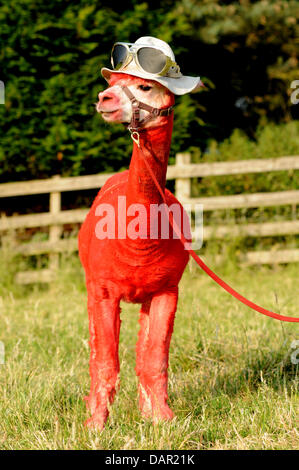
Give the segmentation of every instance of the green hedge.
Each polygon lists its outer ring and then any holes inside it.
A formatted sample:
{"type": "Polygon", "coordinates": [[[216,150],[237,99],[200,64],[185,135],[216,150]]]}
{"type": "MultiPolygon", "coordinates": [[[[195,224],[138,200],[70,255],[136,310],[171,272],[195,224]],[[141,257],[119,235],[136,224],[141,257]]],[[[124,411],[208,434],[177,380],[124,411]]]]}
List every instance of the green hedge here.
{"type": "Polygon", "coordinates": [[[259,121],[287,122],[298,116],[298,107],[290,103],[291,81],[298,78],[298,61],[296,57],[298,30],[296,19],[298,7],[296,0],[269,0],[238,2],[228,2],[211,0],[143,1],[131,0],[115,5],[108,1],[72,0],[11,0],[7,2],[0,0],[0,79],[6,84],[6,104],[0,106],[0,182],[48,177],[54,174],[77,175],[122,169],[128,165],[132,145],[122,126],[107,126],[95,112],[93,104],[97,99],[97,95],[106,85],[100,74],[101,66],[108,65],[111,46],[115,40],[134,41],[142,35],[153,35],[170,42],[184,74],[201,75],[207,87],[203,92],[178,98],[171,160],[176,152],[186,150],[193,146],[205,150],[211,137],[219,141],[229,136],[235,127],[240,127],[252,138],[256,138],[256,128],[259,121]]]}
{"type": "MultiPolygon", "coordinates": [[[[286,124],[275,125],[274,123],[257,128],[257,138],[254,142],[241,129],[235,129],[230,137],[219,143],[214,140],[210,140],[207,150],[202,156],[197,149],[192,149],[193,161],[198,162],[227,161],[252,159],[299,155],[299,121],[294,121],[286,124]]],[[[223,176],[202,178],[193,182],[193,195],[210,196],[230,194],[262,192],[290,190],[299,188],[299,172],[294,170],[288,170],[290,171],[270,172],[258,174],[251,173],[244,175],[223,176]]]]}

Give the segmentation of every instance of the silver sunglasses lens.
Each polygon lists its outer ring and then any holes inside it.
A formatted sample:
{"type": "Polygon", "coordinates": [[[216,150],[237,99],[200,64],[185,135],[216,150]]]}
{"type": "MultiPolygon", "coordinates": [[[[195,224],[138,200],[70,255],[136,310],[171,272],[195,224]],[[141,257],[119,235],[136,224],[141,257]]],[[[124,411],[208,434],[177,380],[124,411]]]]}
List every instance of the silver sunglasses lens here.
{"type": "Polygon", "coordinates": [[[113,50],[112,55],[112,65],[115,70],[117,70],[121,68],[126,59],[128,52],[126,48],[122,45],[116,45],[113,50]]]}
{"type": "Polygon", "coordinates": [[[163,52],[153,48],[149,47],[143,47],[138,50],[137,56],[140,65],[147,73],[160,73],[166,65],[166,57],[163,52]]]}

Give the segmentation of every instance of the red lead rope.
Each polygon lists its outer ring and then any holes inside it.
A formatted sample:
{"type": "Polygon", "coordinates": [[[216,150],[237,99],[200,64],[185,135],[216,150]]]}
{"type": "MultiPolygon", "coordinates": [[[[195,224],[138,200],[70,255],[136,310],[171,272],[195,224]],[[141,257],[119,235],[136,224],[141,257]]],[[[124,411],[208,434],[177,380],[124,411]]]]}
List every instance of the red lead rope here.
{"type": "MultiPolygon", "coordinates": [[[[251,301],[247,299],[236,291],[212,271],[192,249],[193,248],[187,248],[187,250],[199,266],[218,284],[224,289],[238,300],[249,307],[256,311],[260,312],[260,313],[278,320],[288,322],[299,322],[299,318],[293,317],[284,316],[268,310],[264,308],[259,306],[251,301]]],[[[139,145],[139,137],[133,136],[132,134],[138,134],[137,132],[133,132],[131,135],[134,142],[136,142],[139,147],[145,164],[162,198],[164,203],[167,205],[165,195],[160,186],[139,145]]],[[[176,225],[174,221],[171,213],[169,213],[169,221],[174,231],[185,247],[190,245],[176,225]]]]}

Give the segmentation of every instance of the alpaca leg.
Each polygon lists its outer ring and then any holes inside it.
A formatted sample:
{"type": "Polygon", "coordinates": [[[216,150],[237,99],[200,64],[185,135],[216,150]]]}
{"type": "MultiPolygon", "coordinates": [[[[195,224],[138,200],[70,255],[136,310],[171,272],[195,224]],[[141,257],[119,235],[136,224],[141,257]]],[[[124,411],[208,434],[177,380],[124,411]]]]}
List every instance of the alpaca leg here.
{"type": "Polygon", "coordinates": [[[96,337],[95,333],[94,316],[93,314],[94,310],[94,296],[93,287],[91,284],[87,284],[88,296],[88,305],[89,327],[89,338],[90,354],[89,369],[91,381],[91,387],[89,395],[84,397],[87,406],[88,407],[92,415],[95,411],[96,407],[96,393],[95,389],[96,383],[96,343],[95,339],[96,337]]]}
{"type": "MultiPolygon", "coordinates": [[[[138,339],[136,347],[136,374],[140,377],[144,368],[144,362],[146,359],[146,352],[149,330],[149,315],[151,299],[142,305],[140,312],[140,320],[139,318],[140,329],[138,335],[138,339]]],[[[140,381],[138,386],[139,392],[139,407],[141,412],[143,416],[147,417],[151,417],[151,405],[148,398],[144,392],[141,382],[140,381]]]]}
{"type": "Polygon", "coordinates": [[[174,288],[154,296],[152,299],[149,310],[148,334],[146,340],[146,344],[143,350],[143,368],[139,370],[140,388],[143,395],[141,399],[142,403],[150,403],[152,415],[155,420],[163,419],[168,420],[174,416],[167,403],[168,394],[167,396],[168,373],[167,375],[170,342],[172,334],[178,296],[178,289],[174,288]]]}
{"type": "Polygon", "coordinates": [[[89,288],[89,300],[88,304],[89,312],[90,336],[90,372],[91,384],[90,393],[87,400],[92,416],[86,422],[87,426],[102,429],[108,417],[108,405],[112,403],[115,395],[119,369],[118,346],[119,341],[120,319],[120,315],[119,300],[115,298],[104,297],[100,292],[97,296],[94,293],[93,288],[89,288]]]}

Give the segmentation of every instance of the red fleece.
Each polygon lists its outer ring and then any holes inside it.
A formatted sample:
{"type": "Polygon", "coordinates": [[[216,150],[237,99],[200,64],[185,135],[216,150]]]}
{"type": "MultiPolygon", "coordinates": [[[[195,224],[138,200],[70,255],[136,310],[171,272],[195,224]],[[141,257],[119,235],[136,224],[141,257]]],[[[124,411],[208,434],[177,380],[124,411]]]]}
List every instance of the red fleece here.
{"type": "MultiPolygon", "coordinates": [[[[178,284],[188,261],[189,255],[179,239],[132,239],[127,236],[123,239],[99,239],[96,235],[96,227],[100,217],[96,215],[96,208],[101,204],[109,204],[114,207],[116,216],[116,235],[118,231],[118,217],[126,222],[126,229],[133,218],[118,213],[118,196],[126,196],[127,208],[132,204],[143,204],[149,214],[150,203],[161,204],[163,201],[145,165],[139,149],[134,142],[129,171],[122,172],[110,178],[99,192],[79,233],[79,250],[80,258],[85,270],[88,295],[88,306],[90,341],[90,367],[91,385],[90,394],[86,399],[92,415],[86,425],[102,429],[108,416],[108,404],[112,402],[115,394],[119,371],[118,349],[120,324],[120,300],[141,304],[140,319],[140,328],[136,350],[136,372],[139,378],[140,408],[145,417],[150,415],[155,419],[170,419],[174,416],[167,403],[167,376],[169,349],[178,298],[178,284]]],[[[173,115],[163,118],[163,125],[140,132],[141,149],[155,174],[159,183],[164,191],[173,123],[173,115]]],[[[179,203],[169,191],[165,190],[166,201],[168,206],[179,203]]],[[[119,78],[124,79],[124,75],[113,74],[110,84],[115,84],[119,78]]],[[[165,89],[171,104],[174,99],[172,94],[165,89]]],[[[187,217],[180,204],[181,217],[187,217]]],[[[130,81],[143,80],[129,77],[130,81]]]]}

